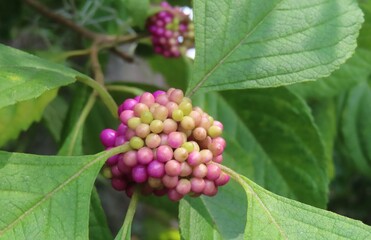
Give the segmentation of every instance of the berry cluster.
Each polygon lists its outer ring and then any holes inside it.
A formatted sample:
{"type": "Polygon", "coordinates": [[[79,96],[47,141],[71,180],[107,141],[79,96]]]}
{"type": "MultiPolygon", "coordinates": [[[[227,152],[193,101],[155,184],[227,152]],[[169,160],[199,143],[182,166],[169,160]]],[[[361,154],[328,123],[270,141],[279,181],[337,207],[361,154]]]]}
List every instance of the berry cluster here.
{"type": "Polygon", "coordinates": [[[194,45],[194,28],[193,24],[187,15],[184,14],[180,9],[175,7],[171,7],[167,2],[163,2],[161,5],[162,10],[156,14],[148,18],[146,25],[147,30],[150,32],[153,45],[155,52],[162,55],[166,57],[179,57],[181,53],[185,53],[186,50],[194,45]]]}
{"type": "Polygon", "coordinates": [[[127,152],[113,156],[107,159],[104,175],[109,178],[114,189],[126,192],[130,197],[135,186],[140,185],[143,194],[152,193],[159,196],[167,194],[170,200],[177,201],[187,194],[194,196],[204,195],[211,196],[216,194],[219,186],[226,184],[230,177],[220,169],[217,163],[221,163],[223,159],[222,154],[226,145],[225,140],[221,137],[223,126],[220,122],[215,120],[199,107],[193,107],[190,99],[184,96],[182,90],[171,88],[167,92],[159,91],[152,93],[146,92],[132,99],[126,99],[119,108],[118,112],[121,123],[116,131],[112,129],[106,129],[102,131],[100,137],[103,145],[108,149],[128,142],[131,150],[127,152]]]}

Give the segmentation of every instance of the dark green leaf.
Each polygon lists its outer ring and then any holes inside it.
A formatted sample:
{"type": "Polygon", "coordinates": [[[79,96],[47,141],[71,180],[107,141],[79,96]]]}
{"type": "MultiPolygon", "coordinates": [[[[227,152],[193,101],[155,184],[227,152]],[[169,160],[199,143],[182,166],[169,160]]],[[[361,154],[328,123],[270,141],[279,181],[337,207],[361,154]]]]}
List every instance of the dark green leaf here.
{"type": "Polygon", "coordinates": [[[335,173],[334,167],[333,156],[334,145],[336,134],[337,129],[336,128],[337,124],[336,113],[336,108],[335,103],[333,99],[322,99],[324,100],[310,102],[310,105],[315,122],[318,127],[320,133],[324,143],[327,162],[327,171],[329,178],[334,177],[335,173]]]}
{"type": "Polygon", "coordinates": [[[346,95],[340,117],[340,132],[342,145],[344,149],[342,149],[346,159],[361,172],[366,175],[370,176],[371,172],[371,106],[371,86],[365,81],[352,88],[346,95]]]}
{"type": "Polygon", "coordinates": [[[113,239],[113,237],[108,227],[108,225],[105,214],[103,210],[99,196],[95,188],[94,188],[92,192],[90,205],[89,224],[89,239],[92,240],[106,240],[113,239]]]}
{"type": "Polygon", "coordinates": [[[354,0],[318,0],[312,1],[276,0],[264,2],[258,1],[199,0],[194,2],[194,14],[196,41],[196,54],[193,77],[188,88],[188,93],[192,94],[197,91],[204,91],[228,89],[255,88],[270,87],[284,85],[326,77],[348,58],[350,57],[356,46],[356,39],[363,20],[362,13],[354,0]]]}
{"type": "Polygon", "coordinates": [[[309,109],[303,101],[284,88],[275,89],[228,91],[221,94],[205,94],[194,99],[196,104],[201,106],[212,116],[224,124],[224,136],[228,144],[225,153],[225,164],[243,175],[248,176],[273,192],[319,207],[325,207],[327,200],[327,188],[326,159],[321,139],[310,115],[309,109]]]}
{"type": "Polygon", "coordinates": [[[43,116],[43,120],[46,126],[50,132],[56,142],[59,142],[61,139],[61,135],[63,127],[64,119],[65,121],[67,111],[68,109],[68,105],[66,101],[61,97],[57,96],[45,109],[43,116]]]}

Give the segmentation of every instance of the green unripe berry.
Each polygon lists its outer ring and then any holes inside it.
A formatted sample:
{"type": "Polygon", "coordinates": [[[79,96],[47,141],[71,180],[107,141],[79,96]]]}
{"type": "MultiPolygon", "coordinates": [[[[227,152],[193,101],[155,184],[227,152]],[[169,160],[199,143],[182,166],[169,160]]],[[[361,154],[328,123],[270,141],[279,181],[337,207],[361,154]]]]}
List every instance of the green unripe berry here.
{"type": "Polygon", "coordinates": [[[211,138],[215,138],[220,136],[222,133],[222,129],[220,127],[213,125],[215,126],[211,126],[208,130],[208,134],[211,138]]]}
{"type": "Polygon", "coordinates": [[[143,147],[144,146],[144,142],[143,139],[142,139],[139,137],[135,136],[131,138],[129,142],[130,147],[134,149],[139,149],[143,147]]]}
{"type": "Polygon", "coordinates": [[[153,120],[150,124],[150,131],[154,133],[161,133],[163,131],[164,125],[162,121],[160,120],[153,120]]]}
{"type": "Polygon", "coordinates": [[[112,178],[112,173],[110,168],[109,167],[105,167],[101,170],[103,171],[101,172],[104,177],[108,179],[112,178]]]}
{"type": "Polygon", "coordinates": [[[192,110],[192,106],[193,107],[191,103],[183,101],[182,101],[179,106],[179,110],[180,109],[183,111],[184,115],[189,115],[192,110]]]}
{"type": "Polygon", "coordinates": [[[186,130],[191,130],[195,128],[195,122],[192,117],[188,116],[184,116],[182,120],[181,121],[181,127],[186,130]]]}
{"type": "Polygon", "coordinates": [[[135,130],[136,127],[141,123],[141,119],[138,117],[132,117],[132,118],[128,120],[128,127],[134,130],[135,130]]]}
{"type": "Polygon", "coordinates": [[[141,122],[144,123],[150,124],[152,122],[153,118],[153,116],[151,112],[149,111],[145,111],[141,113],[140,116],[141,122]]]}
{"type": "Polygon", "coordinates": [[[174,157],[177,161],[182,162],[186,160],[188,156],[188,152],[185,148],[181,147],[179,148],[177,148],[174,152],[174,157]]]}
{"type": "Polygon", "coordinates": [[[149,177],[147,181],[148,181],[148,185],[153,188],[156,189],[163,187],[163,186],[162,182],[160,178],[157,178],[149,177]]]}
{"type": "Polygon", "coordinates": [[[181,147],[187,150],[188,153],[192,152],[193,150],[194,152],[194,144],[191,142],[187,142],[183,143],[181,147]]]}
{"type": "Polygon", "coordinates": [[[178,122],[181,121],[182,121],[182,120],[184,116],[184,114],[182,110],[181,109],[177,109],[173,111],[172,114],[172,119],[178,122]]]}

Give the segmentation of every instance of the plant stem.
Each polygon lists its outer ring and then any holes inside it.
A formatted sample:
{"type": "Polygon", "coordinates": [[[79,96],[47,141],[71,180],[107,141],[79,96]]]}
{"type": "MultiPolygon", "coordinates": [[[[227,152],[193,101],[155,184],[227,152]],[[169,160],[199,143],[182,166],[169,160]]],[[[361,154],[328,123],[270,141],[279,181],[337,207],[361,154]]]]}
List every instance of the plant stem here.
{"type": "Polygon", "coordinates": [[[98,56],[99,50],[98,43],[96,42],[95,41],[91,47],[90,57],[91,61],[91,66],[94,74],[94,78],[99,84],[104,85],[104,76],[98,56]]]}
{"type": "Polygon", "coordinates": [[[138,196],[139,194],[137,189],[136,189],[133,194],[130,201],[126,215],[124,220],[123,225],[119,233],[116,237],[115,240],[118,239],[123,240],[127,239],[127,235],[130,230],[131,226],[135,213],[138,201],[138,196]]]}
{"type": "Polygon", "coordinates": [[[90,78],[82,76],[76,76],[76,80],[81,82],[82,83],[87,85],[88,86],[93,88],[98,93],[102,100],[108,108],[113,116],[116,118],[117,116],[117,109],[118,107],[116,103],[113,99],[112,97],[103,86],[96,81],[95,81],[90,78]]]}
{"type": "Polygon", "coordinates": [[[79,117],[77,122],[73,129],[71,141],[67,149],[67,156],[71,156],[73,152],[73,148],[75,145],[78,135],[79,132],[83,126],[84,123],[87,117],[91,110],[94,105],[96,98],[96,92],[94,91],[90,96],[79,117]]]}
{"type": "Polygon", "coordinates": [[[99,153],[97,154],[103,154],[105,159],[106,159],[115,155],[119,153],[124,153],[132,149],[131,148],[129,145],[129,143],[125,143],[125,144],[109,149],[99,153]]]}
{"type": "Polygon", "coordinates": [[[106,85],[106,89],[109,91],[117,91],[129,93],[136,96],[139,95],[140,95],[144,92],[143,90],[139,88],[126,86],[118,85],[106,85]]]}

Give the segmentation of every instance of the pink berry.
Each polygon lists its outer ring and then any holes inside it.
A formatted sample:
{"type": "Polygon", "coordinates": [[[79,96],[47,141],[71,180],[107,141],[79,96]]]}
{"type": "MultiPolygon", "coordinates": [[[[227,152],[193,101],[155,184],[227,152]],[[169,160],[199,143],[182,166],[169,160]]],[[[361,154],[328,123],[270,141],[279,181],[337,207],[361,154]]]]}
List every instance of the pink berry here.
{"type": "Polygon", "coordinates": [[[178,180],[178,176],[174,176],[164,175],[162,178],[162,182],[164,186],[170,189],[176,187],[177,184],[179,179],[178,180]]]}
{"type": "Polygon", "coordinates": [[[222,186],[228,183],[230,179],[230,176],[227,174],[223,172],[222,171],[219,177],[219,178],[214,181],[217,186],[222,186]]]}
{"type": "Polygon", "coordinates": [[[145,165],[149,163],[153,160],[153,152],[150,148],[146,147],[143,147],[139,149],[137,153],[137,158],[139,163],[145,165]]]}
{"type": "Polygon", "coordinates": [[[177,176],[181,173],[181,169],[180,164],[178,161],[174,160],[170,160],[166,162],[165,167],[165,171],[167,175],[172,176],[177,176]]]}
{"type": "Polygon", "coordinates": [[[187,179],[180,179],[175,189],[176,189],[177,192],[182,195],[185,195],[189,193],[191,189],[191,184],[189,180],[187,179]]]}
{"type": "Polygon", "coordinates": [[[172,159],[173,157],[173,152],[172,148],[166,145],[159,146],[156,152],[156,156],[158,161],[162,162],[166,162],[172,159]]]}
{"type": "Polygon", "coordinates": [[[161,162],[155,160],[150,163],[149,164],[147,168],[148,175],[155,178],[160,178],[164,176],[165,174],[165,165],[161,162]]]}
{"type": "Polygon", "coordinates": [[[197,178],[193,177],[193,179],[192,177],[190,181],[191,183],[191,191],[195,193],[202,193],[204,189],[206,184],[205,183],[204,179],[200,178],[197,178]]]}
{"type": "Polygon", "coordinates": [[[169,135],[168,139],[168,143],[170,147],[175,148],[177,148],[181,146],[185,141],[185,139],[182,133],[178,132],[171,132],[169,135]]]}
{"type": "Polygon", "coordinates": [[[207,166],[207,173],[206,177],[210,180],[214,180],[218,179],[221,173],[221,171],[220,167],[215,164],[210,164],[208,165],[207,166]]]}

